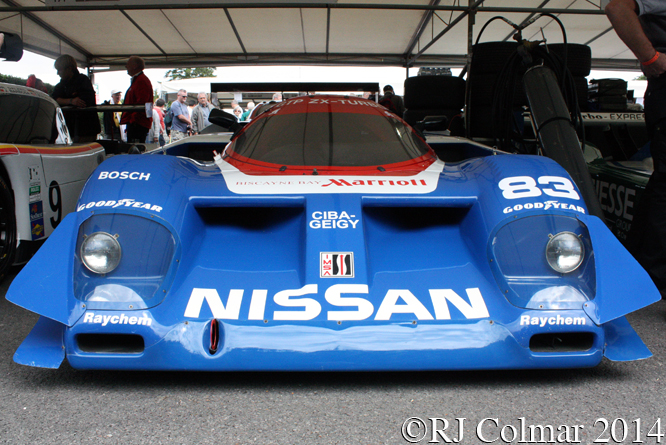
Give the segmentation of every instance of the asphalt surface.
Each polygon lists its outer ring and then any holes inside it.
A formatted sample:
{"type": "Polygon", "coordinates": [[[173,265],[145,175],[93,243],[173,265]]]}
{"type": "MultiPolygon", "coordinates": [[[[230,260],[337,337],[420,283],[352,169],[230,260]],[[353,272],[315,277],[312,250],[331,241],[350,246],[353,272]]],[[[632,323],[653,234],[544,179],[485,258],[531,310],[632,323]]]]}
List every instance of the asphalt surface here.
{"type": "MultiPolygon", "coordinates": [[[[0,284],[0,444],[356,444],[407,444],[400,430],[407,419],[417,417],[424,421],[426,429],[416,419],[407,426],[415,443],[447,443],[441,434],[432,439],[432,418],[444,418],[450,423],[445,437],[463,444],[546,443],[552,426],[554,443],[593,443],[597,438],[608,443],[658,443],[656,437],[647,437],[648,431],[666,433],[666,335],[666,303],[662,301],[629,316],[630,321],[655,356],[639,362],[616,363],[605,360],[595,369],[483,372],[337,373],[183,373],[75,371],[65,362],[57,371],[20,366],[12,361],[13,354],[38,317],[6,301],[4,296],[13,275],[0,284]],[[544,427],[545,436],[540,435],[537,425],[544,427]],[[514,428],[519,436],[511,441],[514,428]]],[[[443,429],[443,421],[438,420],[437,429],[443,429]]]]}

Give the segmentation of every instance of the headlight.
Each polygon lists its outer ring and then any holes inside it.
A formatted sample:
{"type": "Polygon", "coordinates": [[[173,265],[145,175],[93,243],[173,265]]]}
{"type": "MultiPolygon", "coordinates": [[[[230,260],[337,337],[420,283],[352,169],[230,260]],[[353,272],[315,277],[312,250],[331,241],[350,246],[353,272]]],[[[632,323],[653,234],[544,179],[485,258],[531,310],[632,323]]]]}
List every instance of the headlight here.
{"type": "Polygon", "coordinates": [[[86,304],[86,308],[92,310],[137,310],[155,306],[163,300],[173,278],[177,261],[175,257],[177,247],[175,238],[170,230],[154,218],[118,213],[101,213],[92,215],[81,224],[79,228],[73,274],[73,289],[75,297],[86,304]]]}
{"type": "Polygon", "coordinates": [[[594,254],[588,229],[578,218],[562,215],[537,215],[509,220],[499,228],[491,240],[490,263],[493,273],[501,291],[512,304],[519,308],[538,309],[580,309],[585,302],[594,299],[596,294],[596,276],[594,254]]]}
{"type": "Polygon", "coordinates": [[[85,238],[81,246],[80,253],[83,264],[91,271],[98,274],[107,274],[116,269],[120,262],[121,256],[121,247],[115,236],[105,232],[97,232],[85,238]]]}
{"type": "Polygon", "coordinates": [[[571,232],[562,232],[551,237],[546,247],[546,259],[551,268],[557,272],[564,273],[569,273],[574,271],[581,265],[584,258],[585,249],[582,242],[578,236],[571,232]]]}

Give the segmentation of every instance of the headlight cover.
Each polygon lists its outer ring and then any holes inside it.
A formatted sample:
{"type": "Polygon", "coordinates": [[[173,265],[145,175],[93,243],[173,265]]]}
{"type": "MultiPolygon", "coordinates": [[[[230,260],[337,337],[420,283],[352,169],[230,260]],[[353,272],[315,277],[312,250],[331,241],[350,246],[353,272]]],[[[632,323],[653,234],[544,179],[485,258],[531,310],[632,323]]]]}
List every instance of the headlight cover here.
{"type": "Polygon", "coordinates": [[[179,254],[175,237],[170,229],[157,219],[128,214],[112,213],[96,213],[84,221],[79,228],[73,278],[73,288],[75,297],[86,304],[87,309],[136,310],[152,307],[160,303],[164,298],[176,272],[177,258],[179,254]],[[114,268],[105,266],[112,266],[115,251],[122,256],[114,268]],[[112,246],[119,242],[118,249],[112,246]]]}
{"type": "Polygon", "coordinates": [[[528,309],[581,309],[586,301],[595,299],[596,290],[596,277],[594,255],[587,228],[578,218],[559,215],[536,215],[512,220],[497,229],[490,241],[489,254],[491,268],[500,289],[507,299],[515,306],[528,309]]]}
{"type": "Polygon", "coordinates": [[[570,273],[576,270],[582,264],[585,254],[585,250],[582,240],[574,233],[566,231],[557,234],[551,237],[546,246],[546,259],[551,268],[557,272],[562,273],[570,273]]]}
{"type": "Polygon", "coordinates": [[[99,274],[107,274],[116,269],[120,262],[122,255],[122,250],[120,244],[115,236],[105,232],[96,232],[85,238],[81,245],[80,252],[81,259],[83,263],[91,272],[99,274]]]}

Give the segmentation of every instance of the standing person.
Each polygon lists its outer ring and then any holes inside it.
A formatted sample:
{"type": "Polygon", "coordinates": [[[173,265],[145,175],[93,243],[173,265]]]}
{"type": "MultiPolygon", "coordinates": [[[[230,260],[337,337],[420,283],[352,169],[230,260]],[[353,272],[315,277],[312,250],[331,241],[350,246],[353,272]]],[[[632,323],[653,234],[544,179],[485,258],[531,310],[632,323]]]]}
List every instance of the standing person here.
{"type": "Polygon", "coordinates": [[[239,122],[241,121],[241,117],[243,113],[242,107],[238,106],[233,110],[233,112],[239,122]]]}
{"type": "Polygon", "coordinates": [[[251,102],[248,102],[246,111],[242,113],[240,120],[242,121],[247,121],[252,112],[255,106],[254,102],[250,101],[251,102]]]}
{"type": "MultiPolygon", "coordinates": [[[[144,105],[148,103],[152,104],[153,100],[153,91],[151,82],[143,72],[145,65],[143,59],[137,56],[131,56],[128,60],[126,64],[127,73],[132,77],[130,86],[125,95],[124,105],[144,105]]],[[[121,124],[127,125],[127,142],[145,142],[148,133],[152,123],[152,117],[146,117],[146,111],[141,111],[123,112],[120,123],[121,124]]]]}
{"type": "Polygon", "coordinates": [[[208,102],[206,93],[200,92],[198,95],[198,102],[197,106],[193,109],[192,114],[192,130],[193,134],[198,134],[206,127],[210,125],[210,123],[208,119],[213,106],[208,102]]]}
{"type": "Polygon", "coordinates": [[[42,80],[38,78],[33,74],[31,74],[28,78],[26,84],[26,86],[36,89],[45,93],[48,93],[48,91],[42,80]]]}
{"type": "Polygon", "coordinates": [[[395,114],[402,118],[404,114],[405,109],[403,99],[399,96],[395,94],[392,85],[387,85],[383,87],[384,96],[380,99],[379,103],[388,109],[395,114]]]}
{"type": "Polygon", "coordinates": [[[605,11],[616,32],[641,63],[641,68],[649,81],[645,96],[645,116],[648,132],[651,139],[650,148],[654,163],[654,171],[642,196],[639,209],[633,220],[627,240],[627,245],[630,251],[649,274],[662,295],[666,295],[666,73],[666,19],[666,2],[654,0],[613,0],[606,6],[605,11]]]}
{"type": "MultiPolygon", "coordinates": [[[[103,118],[105,138],[120,141],[121,139],[120,119],[121,113],[119,112],[105,111],[103,118]]],[[[121,102],[121,96],[122,94],[120,90],[115,89],[111,91],[111,101],[107,100],[102,103],[102,105],[119,105],[121,102]]]]}
{"type": "Polygon", "coordinates": [[[173,114],[173,118],[171,130],[171,142],[174,142],[183,139],[188,136],[188,127],[191,127],[192,123],[189,118],[189,114],[186,102],[187,96],[187,90],[182,89],[177,92],[177,100],[171,104],[171,113],[173,114]]]}
{"type": "Polygon", "coordinates": [[[164,107],[165,109],[165,101],[160,98],[155,103],[154,108],[157,112],[160,120],[161,132],[158,139],[160,146],[165,146],[165,140],[167,136],[166,128],[164,120],[165,114],[164,107]]]}
{"type": "Polygon", "coordinates": [[[160,121],[160,115],[156,106],[153,106],[152,111],[152,124],[145,141],[146,144],[153,143],[160,143],[160,147],[164,145],[164,141],[163,134],[162,125],[160,121]]]}
{"type": "MultiPolygon", "coordinates": [[[[69,55],[62,55],[56,59],[54,66],[61,80],[55,87],[52,96],[61,106],[82,107],[92,106],[96,105],[95,92],[89,78],[78,71],[76,59],[69,55]]],[[[86,143],[95,141],[101,129],[97,112],[93,111],[86,111],[82,112],[63,110],[64,117],[69,130],[73,135],[74,142],[86,143]]]]}

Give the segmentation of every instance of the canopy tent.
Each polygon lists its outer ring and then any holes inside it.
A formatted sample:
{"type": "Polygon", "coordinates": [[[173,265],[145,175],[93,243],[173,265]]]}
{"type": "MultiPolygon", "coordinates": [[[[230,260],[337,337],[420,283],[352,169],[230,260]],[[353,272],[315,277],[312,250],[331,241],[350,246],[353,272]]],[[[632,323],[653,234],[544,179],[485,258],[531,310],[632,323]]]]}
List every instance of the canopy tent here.
{"type": "MultiPolygon", "coordinates": [[[[639,65],[612,29],[602,10],[607,0],[303,0],[247,0],[243,3],[226,0],[0,0],[0,30],[20,34],[28,50],[52,57],[65,53],[73,55],[83,66],[122,69],[128,56],[138,55],[144,58],[148,68],[247,65],[345,65],[417,67],[422,66],[463,66],[467,61],[470,46],[479,36],[484,24],[493,17],[501,15],[517,25],[538,18],[523,33],[523,38],[558,43],[564,39],[556,17],[563,24],[568,42],[587,44],[592,47],[593,69],[639,69],[639,65]],[[536,18],[545,13],[553,15],[536,18]]],[[[503,21],[495,20],[482,32],[481,41],[510,40],[514,29],[503,21]]]]}

